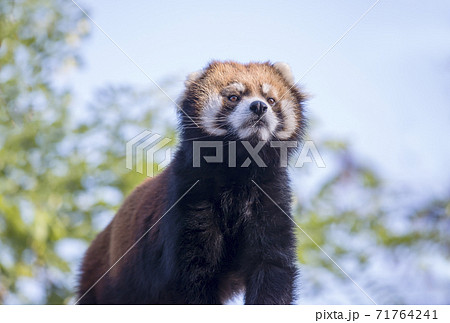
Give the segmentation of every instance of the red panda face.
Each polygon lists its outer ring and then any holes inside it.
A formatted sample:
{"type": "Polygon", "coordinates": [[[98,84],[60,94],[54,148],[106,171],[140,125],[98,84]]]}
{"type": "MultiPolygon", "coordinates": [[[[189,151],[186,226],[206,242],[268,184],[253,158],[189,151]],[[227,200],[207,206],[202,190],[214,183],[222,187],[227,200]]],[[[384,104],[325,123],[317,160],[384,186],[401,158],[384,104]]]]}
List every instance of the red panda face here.
{"type": "Polygon", "coordinates": [[[277,140],[288,140],[297,138],[302,131],[303,122],[302,107],[303,96],[295,86],[289,66],[283,63],[259,63],[241,64],[233,62],[213,62],[204,70],[191,75],[186,82],[186,89],[183,106],[189,106],[187,113],[191,119],[187,121],[188,128],[192,128],[193,120],[203,132],[212,136],[219,136],[241,140],[255,139],[264,141],[277,140]]]}

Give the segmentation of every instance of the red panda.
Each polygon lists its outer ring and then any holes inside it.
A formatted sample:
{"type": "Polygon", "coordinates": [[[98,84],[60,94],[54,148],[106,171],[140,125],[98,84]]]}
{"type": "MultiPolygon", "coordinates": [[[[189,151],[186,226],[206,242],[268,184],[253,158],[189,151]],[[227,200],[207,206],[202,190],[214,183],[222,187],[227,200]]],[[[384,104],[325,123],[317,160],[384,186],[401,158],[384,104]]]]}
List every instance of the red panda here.
{"type": "Polygon", "coordinates": [[[201,71],[191,74],[185,82],[186,88],[180,100],[179,118],[181,139],[177,150],[169,166],[160,174],[137,187],[125,201],[109,225],[97,236],[88,249],[82,263],[78,289],[79,304],[223,304],[236,293],[244,291],[245,304],[291,304],[295,297],[294,284],[297,275],[294,228],[290,217],[291,191],[286,167],[280,167],[280,149],[272,146],[272,142],[300,141],[305,129],[304,96],[296,86],[289,66],[284,63],[243,63],[214,61],[201,71]],[[206,156],[213,156],[212,146],[198,150],[200,156],[195,156],[193,144],[198,141],[220,144],[226,147],[233,145],[233,154],[224,148],[222,162],[207,162],[206,156]],[[249,162],[249,144],[253,147],[258,146],[263,165],[249,162]],[[193,165],[193,160],[197,157],[201,165],[193,165]],[[230,165],[231,157],[235,159],[230,165]]]}

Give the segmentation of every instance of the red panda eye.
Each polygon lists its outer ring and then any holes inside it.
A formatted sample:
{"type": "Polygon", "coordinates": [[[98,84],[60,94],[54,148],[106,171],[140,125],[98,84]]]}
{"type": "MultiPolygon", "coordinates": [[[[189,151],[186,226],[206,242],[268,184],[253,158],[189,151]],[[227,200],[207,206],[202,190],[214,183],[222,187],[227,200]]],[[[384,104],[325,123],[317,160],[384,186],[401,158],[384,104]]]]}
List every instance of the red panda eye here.
{"type": "Polygon", "coordinates": [[[271,103],[271,105],[275,104],[276,100],[275,102],[275,99],[271,98],[267,98],[269,99],[267,100],[270,105],[271,103]]]}
{"type": "Polygon", "coordinates": [[[239,97],[235,95],[231,95],[233,96],[229,96],[228,99],[232,102],[237,102],[239,99],[239,97]]]}

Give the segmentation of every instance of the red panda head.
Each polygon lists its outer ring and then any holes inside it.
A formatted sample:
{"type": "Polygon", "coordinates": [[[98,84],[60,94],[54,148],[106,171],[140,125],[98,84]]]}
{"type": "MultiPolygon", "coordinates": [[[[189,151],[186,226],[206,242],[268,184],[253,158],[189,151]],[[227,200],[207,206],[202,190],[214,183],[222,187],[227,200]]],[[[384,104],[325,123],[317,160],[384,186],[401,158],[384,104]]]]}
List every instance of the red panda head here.
{"type": "Polygon", "coordinates": [[[277,140],[297,140],[302,133],[304,125],[303,108],[302,104],[304,97],[295,85],[293,76],[289,66],[284,63],[256,63],[242,64],[234,62],[215,62],[210,63],[204,70],[190,74],[185,83],[186,88],[182,102],[182,127],[184,131],[198,127],[205,136],[220,137],[232,140],[250,140],[255,139],[264,141],[277,140]]]}

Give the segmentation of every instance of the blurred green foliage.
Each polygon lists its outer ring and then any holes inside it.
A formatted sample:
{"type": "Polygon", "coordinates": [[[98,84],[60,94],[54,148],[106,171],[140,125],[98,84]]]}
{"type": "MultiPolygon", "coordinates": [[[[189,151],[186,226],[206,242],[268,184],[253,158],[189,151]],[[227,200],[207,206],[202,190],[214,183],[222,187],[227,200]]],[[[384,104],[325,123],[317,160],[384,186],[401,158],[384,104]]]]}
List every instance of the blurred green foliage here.
{"type": "MultiPolygon", "coordinates": [[[[0,302],[33,303],[36,299],[29,297],[27,283],[42,291],[42,302],[49,304],[65,304],[73,301],[77,261],[66,257],[61,249],[66,242],[84,250],[95,235],[115,212],[123,199],[146,176],[125,169],[125,143],[142,129],[155,127],[169,138],[175,138],[174,124],[166,123],[156,112],[171,104],[155,90],[141,90],[128,86],[107,86],[97,92],[91,104],[82,108],[72,99],[72,89],[57,80],[69,70],[80,66],[79,47],[92,27],[81,12],[69,1],[47,0],[1,1],[0,9],[0,302]]],[[[361,163],[346,143],[334,140],[317,143],[320,152],[333,162],[333,166],[325,179],[321,179],[318,190],[308,195],[296,194],[295,213],[299,226],[339,263],[350,264],[352,273],[365,273],[367,269],[376,266],[380,254],[396,257],[422,254],[432,250],[448,263],[450,251],[450,199],[438,199],[418,206],[399,192],[388,190],[381,178],[372,168],[361,163]]],[[[300,246],[298,252],[300,262],[318,272],[326,270],[339,280],[348,279],[299,229],[300,246]]],[[[364,287],[388,302],[404,302],[400,292],[393,296],[390,284],[375,279],[362,281],[364,287]]],[[[325,284],[317,277],[309,276],[318,294],[325,284]]],[[[307,170],[295,170],[294,175],[300,179],[309,175],[307,170]]]]}
{"type": "MultiPolygon", "coordinates": [[[[348,282],[348,277],[322,252],[318,251],[318,245],[330,255],[333,260],[347,269],[351,268],[351,277],[357,280],[364,290],[379,303],[389,304],[450,302],[448,273],[450,268],[450,198],[439,198],[422,202],[413,200],[414,195],[406,189],[389,185],[370,167],[361,162],[345,142],[326,141],[317,143],[322,154],[328,155],[327,159],[333,161],[333,171],[321,182],[317,191],[306,199],[297,201],[297,222],[301,228],[298,232],[301,242],[298,248],[300,262],[309,266],[316,272],[309,278],[314,285],[310,294],[326,293],[328,287],[319,271],[324,269],[334,273],[335,278],[348,282]],[[407,295],[414,284],[426,288],[427,292],[417,291],[417,295],[407,295]],[[429,296],[437,290],[448,291],[439,297],[434,298],[429,296]],[[312,239],[306,238],[302,230],[309,234],[312,239]]],[[[361,298],[353,299],[352,303],[361,303],[361,298]]]]}
{"type": "Polygon", "coordinates": [[[72,110],[78,108],[73,105],[71,89],[56,84],[55,79],[68,68],[76,66],[80,62],[76,46],[88,33],[90,26],[81,13],[72,3],[65,1],[18,1],[2,2],[0,6],[0,67],[0,144],[0,304],[7,294],[16,294],[19,302],[27,303],[31,301],[24,295],[17,286],[28,277],[39,281],[46,294],[46,303],[53,304],[67,303],[73,292],[73,282],[68,282],[66,274],[73,270],[57,251],[57,244],[64,239],[92,240],[96,233],[94,216],[109,211],[113,212],[122,200],[122,193],[127,193],[146,177],[135,172],[129,172],[124,166],[125,128],[132,126],[151,126],[152,112],[154,108],[148,98],[154,96],[144,91],[137,91],[127,87],[105,88],[97,93],[95,107],[88,107],[84,121],[74,122],[72,110]],[[116,200],[104,200],[106,188],[115,193],[116,200]],[[141,110],[138,119],[130,112],[134,110],[141,110]]]}

